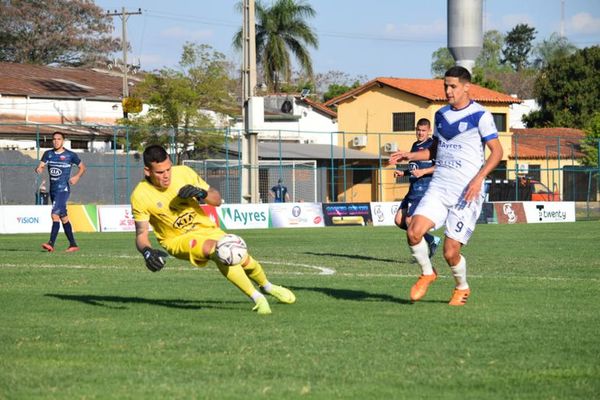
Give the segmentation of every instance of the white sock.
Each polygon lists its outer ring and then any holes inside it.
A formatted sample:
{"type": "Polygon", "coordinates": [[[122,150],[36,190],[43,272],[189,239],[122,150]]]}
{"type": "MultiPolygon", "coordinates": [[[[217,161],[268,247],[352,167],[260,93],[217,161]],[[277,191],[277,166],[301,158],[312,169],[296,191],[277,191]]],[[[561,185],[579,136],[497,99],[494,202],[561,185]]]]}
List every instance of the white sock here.
{"type": "Polygon", "coordinates": [[[268,280],[266,284],[262,286],[262,288],[265,292],[270,293],[272,285],[268,280]]]}
{"type": "Polygon", "coordinates": [[[456,288],[462,290],[469,288],[466,277],[466,260],[461,254],[459,264],[450,267],[456,283],[456,288]]]}
{"type": "Polygon", "coordinates": [[[429,247],[427,243],[424,238],[423,238],[419,244],[413,246],[409,246],[412,254],[417,263],[420,265],[423,275],[430,275],[434,274],[433,268],[429,256],[429,247]]]}
{"type": "Polygon", "coordinates": [[[258,299],[263,298],[264,298],[264,295],[258,291],[256,289],[251,296],[252,300],[256,303],[258,299]]]}

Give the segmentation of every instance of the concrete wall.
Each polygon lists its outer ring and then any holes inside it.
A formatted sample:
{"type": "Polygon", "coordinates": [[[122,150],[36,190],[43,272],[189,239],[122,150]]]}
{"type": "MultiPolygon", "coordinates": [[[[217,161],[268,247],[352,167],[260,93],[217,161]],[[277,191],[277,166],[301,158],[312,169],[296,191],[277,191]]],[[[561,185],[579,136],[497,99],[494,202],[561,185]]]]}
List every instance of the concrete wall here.
{"type": "MultiPolygon", "coordinates": [[[[89,169],[77,185],[73,186],[69,202],[76,204],[128,204],[130,193],[143,176],[143,164],[140,157],[136,155],[116,155],[116,157],[111,153],[85,153],[77,153],[89,169]]],[[[33,170],[39,163],[38,159],[22,152],[10,150],[0,150],[0,205],[35,204],[37,190],[43,178],[48,178],[47,170],[39,177],[33,170]]]]}

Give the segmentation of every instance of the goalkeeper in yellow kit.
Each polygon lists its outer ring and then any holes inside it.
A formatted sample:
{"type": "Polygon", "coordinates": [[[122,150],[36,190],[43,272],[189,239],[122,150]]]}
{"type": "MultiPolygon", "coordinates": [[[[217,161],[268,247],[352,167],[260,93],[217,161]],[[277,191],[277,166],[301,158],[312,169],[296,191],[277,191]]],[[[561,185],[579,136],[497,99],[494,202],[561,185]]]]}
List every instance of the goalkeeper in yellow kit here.
{"type": "Polygon", "coordinates": [[[215,250],[217,241],[226,234],[202,210],[200,203],[216,206],[220,206],[222,201],[219,192],[211,187],[190,168],[186,166],[173,166],[165,149],[159,145],[149,145],[143,153],[145,179],[138,184],[131,195],[131,204],[136,233],[136,247],[144,257],[147,268],[155,273],[164,267],[167,254],[160,250],[152,248],[149,238],[149,224],[153,227],[155,235],[162,247],[171,255],[180,259],[189,260],[194,266],[203,267],[209,260],[213,260],[225,277],[256,303],[253,310],[261,314],[270,314],[271,310],[268,302],[262,292],[273,296],[283,303],[290,304],[295,302],[295,296],[289,289],[272,284],[268,281],[260,264],[248,254],[239,264],[229,265],[217,257],[215,250]],[[260,291],[255,288],[253,281],[260,286],[260,291]]]}

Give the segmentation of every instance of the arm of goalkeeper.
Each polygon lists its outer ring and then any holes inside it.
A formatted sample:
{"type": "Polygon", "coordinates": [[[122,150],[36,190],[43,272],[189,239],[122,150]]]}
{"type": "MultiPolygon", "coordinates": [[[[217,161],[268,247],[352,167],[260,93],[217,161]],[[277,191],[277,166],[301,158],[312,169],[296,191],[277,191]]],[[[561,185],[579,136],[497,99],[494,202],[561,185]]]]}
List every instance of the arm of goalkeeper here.
{"type": "Polygon", "coordinates": [[[165,266],[166,262],[165,258],[169,255],[163,251],[151,248],[152,247],[145,247],[142,251],[143,256],[147,267],[150,271],[155,272],[159,271],[165,266]]]}

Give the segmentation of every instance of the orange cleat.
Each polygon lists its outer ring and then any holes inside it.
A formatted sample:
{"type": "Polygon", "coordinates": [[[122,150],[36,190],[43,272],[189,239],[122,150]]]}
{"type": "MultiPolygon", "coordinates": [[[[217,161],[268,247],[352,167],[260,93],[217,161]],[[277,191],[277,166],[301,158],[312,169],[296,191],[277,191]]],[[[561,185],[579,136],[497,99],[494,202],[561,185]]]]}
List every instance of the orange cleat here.
{"type": "Polygon", "coordinates": [[[49,252],[53,252],[54,251],[54,247],[51,244],[47,243],[43,243],[42,246],[43,249],[49,252]]]}
{"type": "Polygon", "coordinates": [[[470,294],[470,289],[467,288],[462,290],[458,289],[454,289],[451,300],[450,300],[448,304],[452,306],[461,306],[465,305],[470,294]]]}
{"type": "Polygon", "coordinates": [[[424,297],[427,292],[429,285],[437,279],[437,273],[435,269],[433,269],[434,274],[430,275],[420,275],[416,283],[412,286],[410,294],[411,300],[414,302],[419,300],[424,297]]]}
{"type": "Polygon", "coordinates": [[[70,246],[64,251],[67,252],[75,252],[80,250],[81,249],[77,246],[70,246]]]}

